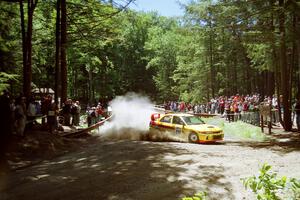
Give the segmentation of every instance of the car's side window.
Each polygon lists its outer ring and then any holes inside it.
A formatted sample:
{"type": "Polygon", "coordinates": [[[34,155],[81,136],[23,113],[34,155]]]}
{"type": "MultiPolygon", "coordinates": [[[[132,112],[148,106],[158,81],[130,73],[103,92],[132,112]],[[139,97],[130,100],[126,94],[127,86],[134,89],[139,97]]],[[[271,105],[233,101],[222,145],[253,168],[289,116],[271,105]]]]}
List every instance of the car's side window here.
{"type": "Polygon", "coordinates": [[[170,116],[166,116],[164,117],[159,121],[167,123],[171,123],[171,121],[172,117],[170,116]]]}
{"type": "Polygon", "coordinates": [[[184,124],[182,120],[179,118],[181,117],[175,116],[173,118],[173,124],[177,124],[182,125],[184,124]]]}

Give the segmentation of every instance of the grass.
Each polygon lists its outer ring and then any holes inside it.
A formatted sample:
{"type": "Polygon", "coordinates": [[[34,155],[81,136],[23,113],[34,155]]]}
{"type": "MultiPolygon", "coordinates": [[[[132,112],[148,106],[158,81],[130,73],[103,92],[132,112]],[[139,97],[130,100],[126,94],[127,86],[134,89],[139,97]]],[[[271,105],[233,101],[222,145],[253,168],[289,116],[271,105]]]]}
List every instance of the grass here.
{"type": "Polygon", "coordinates": [[[223,129],[225,135],[236,137],[243,139],[248,139],[258,141],[263,141],[267,139],[267,137],[261,132],[261,128],[250,124],[245,123],[241,121],[233,122],[231,123],[225,122],[225,119],[219,118],[207,118],[202,120],[209,124],[215,125],[223,129]]]}

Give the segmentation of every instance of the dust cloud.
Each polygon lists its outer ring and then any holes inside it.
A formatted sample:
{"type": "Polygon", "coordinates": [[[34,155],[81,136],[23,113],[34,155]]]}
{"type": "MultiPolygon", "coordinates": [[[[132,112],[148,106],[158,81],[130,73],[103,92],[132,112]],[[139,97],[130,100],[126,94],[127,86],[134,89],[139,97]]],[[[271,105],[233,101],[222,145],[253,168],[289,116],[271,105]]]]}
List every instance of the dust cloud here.
{"type": "Polygon", "coordinates": [[[98,133],[102,139],[113,140],[136,140],[159,141],[181,141],[167,133],[149,132],[149,125],[151,114],[161,112],[156,109],[153,104],[148,97],[144,96],[134,93],[129,93],[123,96],[119,96],[112,100],[109,104],[111,106],[113,115],[112,119],[103,125],[99,127],[98,133]]]}
{"type": "Polygon", "coordinates": [[[101,137],[109,138],[114,139],[128,139],[139,140],[144,135],[148,133],[149,125],[151,114],[157,112],[154,108],[154,104],[148,99],[150,98],[134,93],[129,93],[124,96],[119,96],[112,100],[109,104],[111,106],[113,115],[112,119],[103,125],[99,127],[99,133],[101,137]]]}

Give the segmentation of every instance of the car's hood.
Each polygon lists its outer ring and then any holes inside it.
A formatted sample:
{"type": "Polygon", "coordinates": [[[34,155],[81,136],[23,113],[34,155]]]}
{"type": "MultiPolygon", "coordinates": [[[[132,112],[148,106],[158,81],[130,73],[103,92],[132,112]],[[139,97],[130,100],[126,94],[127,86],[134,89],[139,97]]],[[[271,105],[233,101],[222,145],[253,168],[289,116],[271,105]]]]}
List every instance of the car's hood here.
{"type": "Polygon", "coordinates": [[[200,125],[188,125],[187,128],[192,129],[196,131],[203,132],[217,132],[222,131],[222,129],[216,126],[207,124],[202,124],[200,125]]]}

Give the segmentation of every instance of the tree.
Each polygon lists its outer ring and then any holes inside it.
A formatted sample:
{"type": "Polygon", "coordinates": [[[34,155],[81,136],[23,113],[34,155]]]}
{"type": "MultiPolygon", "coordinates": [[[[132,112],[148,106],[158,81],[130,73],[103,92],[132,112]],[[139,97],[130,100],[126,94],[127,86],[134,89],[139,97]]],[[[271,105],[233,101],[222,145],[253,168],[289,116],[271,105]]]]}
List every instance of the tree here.
{"type": "Polygon", "coordinates": [[[60,48],[61,46],[60,56],[61,66],[60,64],[61,76],[61,102],[65,102],[67,99],[68,94],[67,89],[68,85],[67,63],[66,50],[67,52],[67,15],[66,0],[61,0],[61,33],[60,37],[61,41],[60,48]]]}
{"type": "Polygon", "coordinates": [[[23,93],[25,97],[29,98],[31,95],[32,72],[32,35],[33,17],[34,11],[36,7],[38,0],[28,0],[27,5],[27,31],[25,31],[24,15],[22,14],[24,13],[23,8],[23,0],[20,0],[20,4],[21,22],[22,37],[23,57],[23,93]]]}
{"type": "Polygon", "coordinates": [[[171,20],[166,20],[162,23],[169,24],[168,29],[160,26],[155,26],[149,30],[149,39],[145,45],[146,50],[149,51],[149,61],[147,67],[149,69],[154,69],[156,72],[154,79],[157,88],[159,92],[159,98],[162,100],[174,100],[178,99],[179,95],[174,92],[175,83],[173,78],[173,74],[177,66],[177,55],[179,44],[180,39],[176,32],[176,26],[177,26],[175,22],[171,20]]]}

